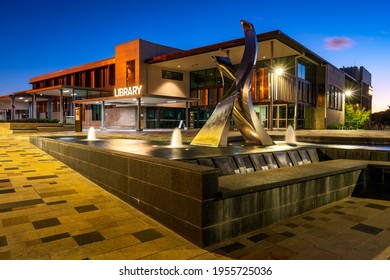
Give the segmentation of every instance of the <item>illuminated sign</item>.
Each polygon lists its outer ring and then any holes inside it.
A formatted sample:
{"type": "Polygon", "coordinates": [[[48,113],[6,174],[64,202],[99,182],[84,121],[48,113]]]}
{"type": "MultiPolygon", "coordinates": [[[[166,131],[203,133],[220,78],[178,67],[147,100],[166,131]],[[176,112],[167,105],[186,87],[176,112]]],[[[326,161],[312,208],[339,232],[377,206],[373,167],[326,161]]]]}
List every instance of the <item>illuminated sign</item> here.
{"type": "Polygon", "coordinates": [[[138,85],[140,86],[135,86],[122,88],[114,89],[114,96],[117,97],[122,96],[120,97],[132,95],[137,95],[141,94],[142,85],[138,85]]]}

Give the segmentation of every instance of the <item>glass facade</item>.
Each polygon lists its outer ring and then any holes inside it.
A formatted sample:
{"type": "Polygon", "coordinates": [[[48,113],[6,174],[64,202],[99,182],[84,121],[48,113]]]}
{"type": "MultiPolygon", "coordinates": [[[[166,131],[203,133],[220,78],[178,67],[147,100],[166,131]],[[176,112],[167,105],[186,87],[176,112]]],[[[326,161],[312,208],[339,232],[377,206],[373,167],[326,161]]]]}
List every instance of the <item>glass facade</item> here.
{"type": "Polygon", "coordinates": [[[146,108],[146,128],[173,128],[178,127],[181,121],[185,121],[185,109],[181,108],[157,107],[159,108],[151,107],[146,108]]]}
{"type": "MultiPolygon", "coordinates": [[[[270,127],[269,118],[271,98],[274,104],[272,113],[273,117],[272,123],[274,128],[286,129],[288,125],[294,125],[294,114],[295,110],[294,105],[297,101],[297,127],[301,128],[305,127],[305,106],[315,106],[316,99],[313,88],[315,81],[315,66],[309,62],[302,59],[297,59],[293,56],[274,59],[274,68],[280,67],[284,69],[284,73],[280,75],[274,74],[270,67],[270,60],[257,61],[252,78],[252,90],[251,95],[254,106],[254,109],[262,124],[265,128],[270,127]]],[[[190,72],[190,98],[200,98],[200,102],[191,103],[191,111],[194,117],[194,128],[202,127],[209,117],[220,100],[223,93],[222,79],[217,68],[190,72]]]]}

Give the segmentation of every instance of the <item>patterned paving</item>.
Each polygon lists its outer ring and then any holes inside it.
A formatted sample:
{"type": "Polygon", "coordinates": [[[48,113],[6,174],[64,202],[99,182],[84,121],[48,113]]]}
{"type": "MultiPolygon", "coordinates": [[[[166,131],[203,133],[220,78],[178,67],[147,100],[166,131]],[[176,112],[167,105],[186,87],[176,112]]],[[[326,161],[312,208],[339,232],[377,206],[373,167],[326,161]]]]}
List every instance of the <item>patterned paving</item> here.
{"type": "Polygon", "coordinates": [[[225,243],[212,246],[208,248],[200,248],[108,193],[63,164],[35,147],[28,142],[28,135],[0,135],[0,259],[390,259],[390,201],[356,198],[349,198],[327,206],[255,231],[225,243]]]}

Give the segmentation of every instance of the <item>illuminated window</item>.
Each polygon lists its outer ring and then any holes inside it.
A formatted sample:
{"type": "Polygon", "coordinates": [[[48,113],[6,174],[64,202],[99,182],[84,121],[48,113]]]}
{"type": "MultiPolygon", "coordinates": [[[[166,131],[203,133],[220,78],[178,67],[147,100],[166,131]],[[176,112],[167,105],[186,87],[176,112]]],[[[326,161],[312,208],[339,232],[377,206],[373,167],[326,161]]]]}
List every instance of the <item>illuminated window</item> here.
{"type": "Polygon", "coordinates": [[[298,72],[297,74],[298,78],[305,79],[306,79],[306,69],[305,65],[298,63],[297,68],[298,72]]]}

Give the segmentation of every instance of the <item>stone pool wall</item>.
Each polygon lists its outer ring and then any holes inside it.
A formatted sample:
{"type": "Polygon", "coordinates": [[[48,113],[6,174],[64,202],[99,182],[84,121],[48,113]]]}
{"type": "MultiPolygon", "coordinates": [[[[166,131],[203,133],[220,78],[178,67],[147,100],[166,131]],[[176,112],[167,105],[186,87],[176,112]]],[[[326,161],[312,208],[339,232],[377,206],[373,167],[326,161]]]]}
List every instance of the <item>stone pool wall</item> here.
{"type": "Polygon", "coordinates": [[[219,169],[190,163],[113,151],[49,138],[30,137],[30,142],[118,197],[199,246],[207,246],[223,241],[286,218],[308,211],[351,195],[357,185],[364,186],[361,182],[362,173],[367,167],[367,161],[342,160],[313,163],[262,171],[240,174],[220,176],[219,169]]]}

